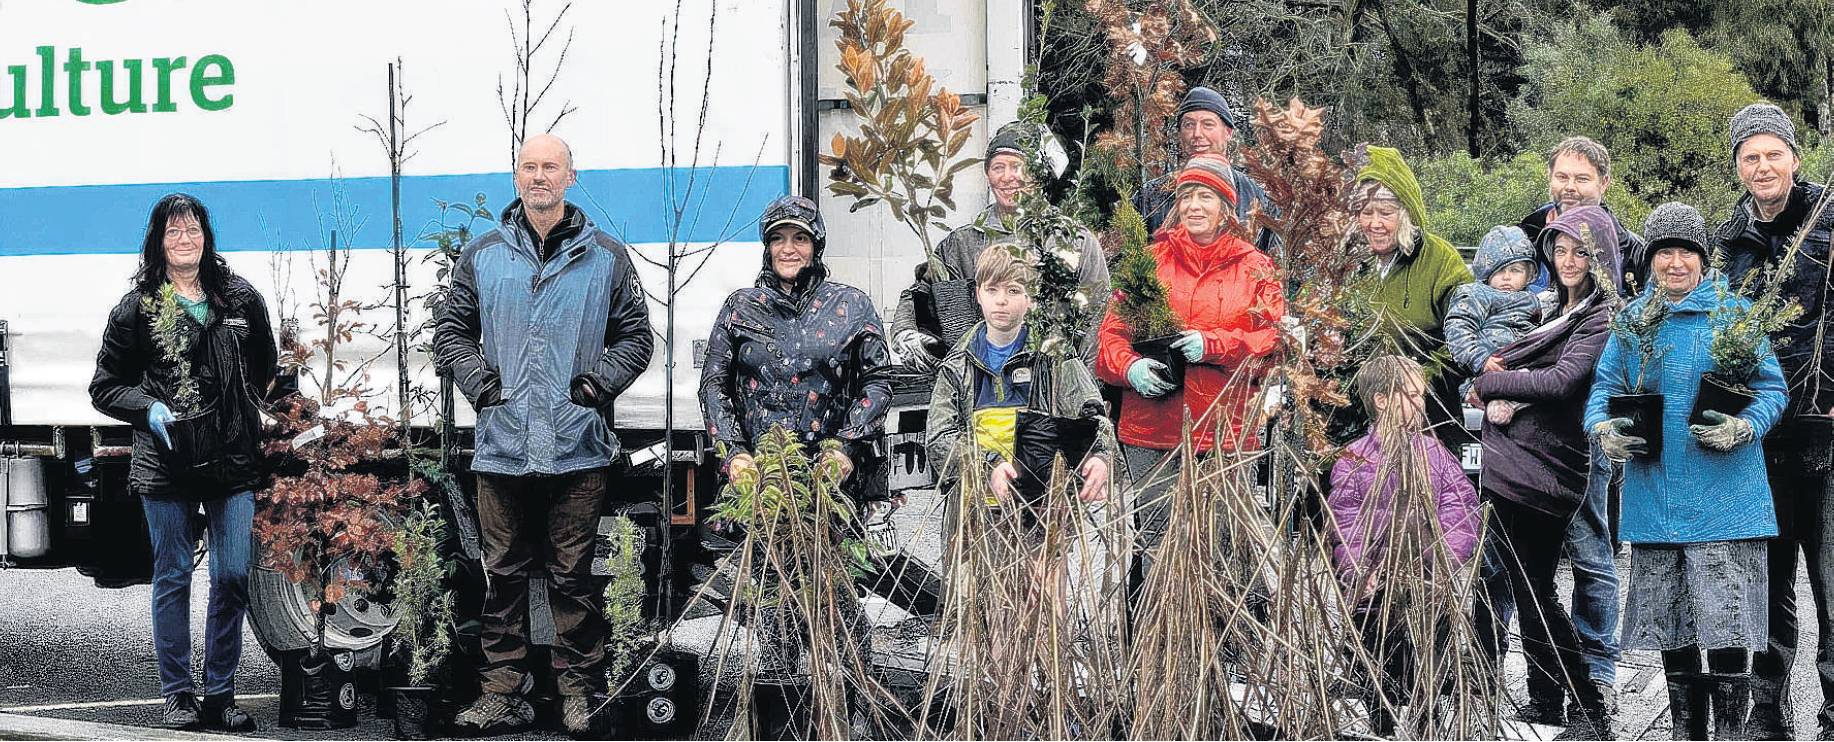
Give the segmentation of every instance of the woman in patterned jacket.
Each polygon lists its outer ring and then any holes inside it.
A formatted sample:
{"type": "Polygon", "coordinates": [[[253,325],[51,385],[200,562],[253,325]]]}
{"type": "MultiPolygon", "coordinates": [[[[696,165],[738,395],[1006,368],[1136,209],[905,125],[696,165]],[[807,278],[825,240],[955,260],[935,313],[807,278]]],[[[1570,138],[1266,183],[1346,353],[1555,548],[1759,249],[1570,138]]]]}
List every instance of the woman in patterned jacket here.
{"type": "MultiPolygon", "coordinates": [[[[788,195],[769,205],[760,220],[760,237],[765,246],[764,265],[754,286],[733,292],[725,302],[710,336],[700,384],[700,398],[708,430],[717,443],[727,476],[736,479],[755,466],[752,453],[760,438],[777,426],[794,432],[808,454],[838,460],[847,493],[859,504],[884,499],[885,475],[867,462],[882,435],[891,395],[891,360],[881,321],[869,297],[859,289],[828,280],[824,263],[825,228],[815,202],[788,195]],[[818,455],[819,444],[828,438],[840,441],[840,450],[818,455]]],[[[792,699],[807,698],[810,679],[799,667],[809,629],[797,609],[781,604],[760,605],[754,617],[760,660],[752,705],[764,739],[813,737],[809,707],[792,699]]],[[[867,624],[858,602],[850,598],[851,585],[826,586],[843,592],[838,607],[858,655],[863,657],[867,624]]],[[[787,577],[783,565],[766,565],[754,550],[752,578],[764,582],[787,577]]],[[[851,687],[849,705],[858,702],[851,687]]]]}

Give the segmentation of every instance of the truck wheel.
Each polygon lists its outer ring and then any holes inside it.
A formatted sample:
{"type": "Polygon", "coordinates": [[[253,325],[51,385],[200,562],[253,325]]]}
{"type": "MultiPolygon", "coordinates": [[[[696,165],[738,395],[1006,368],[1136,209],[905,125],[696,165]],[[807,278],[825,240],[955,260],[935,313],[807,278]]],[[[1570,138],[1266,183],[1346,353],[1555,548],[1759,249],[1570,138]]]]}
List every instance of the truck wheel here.
{"type": "MultiPolygon", "coordinates": [[[[310,604],[317,592],[317,586],[310,581],[296,584],[277,571],[259,566],[251,568],[249,578],[249,619],[257,639],[269,654],[306,649],[314,642],[314,619],[310,604]]],[[[378,647],[395,627],[398,621],[388,606],[359,595],[353,595],[337,603],[332,613],[326,616],[325,644],[328,649],[358,652],[378,647]]]]}

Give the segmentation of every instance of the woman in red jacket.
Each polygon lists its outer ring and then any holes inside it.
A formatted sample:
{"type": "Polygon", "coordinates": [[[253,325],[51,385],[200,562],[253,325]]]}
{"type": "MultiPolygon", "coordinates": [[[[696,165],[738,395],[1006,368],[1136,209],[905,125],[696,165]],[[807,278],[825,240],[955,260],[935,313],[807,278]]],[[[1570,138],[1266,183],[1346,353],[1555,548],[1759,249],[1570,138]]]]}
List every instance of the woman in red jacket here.
{"type": "Polygon", "coordinates": [[[1141,585],[1152,560],[1146,555],[1162,538],[1169,513],[1167,493],[1177,474],[1183,422],[1187,408],[1195,423],[1193,443],[1196,453],[1245,451],[1259,446],[1251,403],[1257,398],[1267,356],[1278,346],[1277,324],[1284,311],[1284,292],[1273,260],[1233,233],[1235,195],[1231,167],[1220,156],[1195,156],[1176,178],[1176,222],[1158,231],[1152,248],[1171,308],[1186,329],[1174,346],[1187,362],[1182,386],[1175,386],[1163,377],[1164,364],[1133,351],[1132,334],[1111,305],[1100,327],[1096,373],[1103,381],[1124,387],[1118,431],[1136,504],[1135,517],[1139,532],[1133,587],[1141,585]]]}

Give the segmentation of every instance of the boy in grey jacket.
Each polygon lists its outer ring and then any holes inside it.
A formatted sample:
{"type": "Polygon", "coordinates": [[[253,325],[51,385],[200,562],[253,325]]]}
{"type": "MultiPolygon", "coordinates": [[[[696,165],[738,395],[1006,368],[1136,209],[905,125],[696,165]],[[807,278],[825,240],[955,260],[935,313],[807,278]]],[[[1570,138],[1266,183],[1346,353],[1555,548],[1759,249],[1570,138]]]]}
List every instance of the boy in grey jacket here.
{"type": "MultiPolygon", "coordinates": [[[[1498,226],[1489,231],[1481,241],[1472,268],[1478,281],[1455,289],[1444,326],[1448,347],[1456,364],[1474,376],[1487,370],[1493,355],[1540,324],[1542,308],[1537,295],[1529,289],[1540,270],[1534,247],[1520,228],[1513,226],[1498,226]]],[[[1498,402],[1486,410],[1494,424],[1506,424],[1523,403],[1498,402]]],[[[1471,383],[1467,381],[1462,392],[1469,396],[1471,383]]]]}

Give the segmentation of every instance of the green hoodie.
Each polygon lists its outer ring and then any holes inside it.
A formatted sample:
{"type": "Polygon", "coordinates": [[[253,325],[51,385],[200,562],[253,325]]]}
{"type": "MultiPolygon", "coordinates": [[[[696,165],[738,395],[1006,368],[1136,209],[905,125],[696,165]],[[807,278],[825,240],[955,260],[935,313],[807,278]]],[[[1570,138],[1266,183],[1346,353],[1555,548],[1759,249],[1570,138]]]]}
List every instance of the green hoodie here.
{"type": "Polygon", "coordinates": [[[1473,275],[1456,250],[1444,239],[1428,231],[1424,198],[1418,180],[1397,149],[1372,146],[1367,148],[1370,162],[1357,173],[1357,182],[1376,181],[1395,194],[1421,235],[1418,244],[1404,245],[1394,266],[1378,286],[1373,301],[1385,314],[1384,328],[1389,336],[1398,340],[1408,334],[1415,335],[1419,355],[1432,353],[1442,346],[1442,326],[1454,289],[1474,281],[1473,275]]]}

